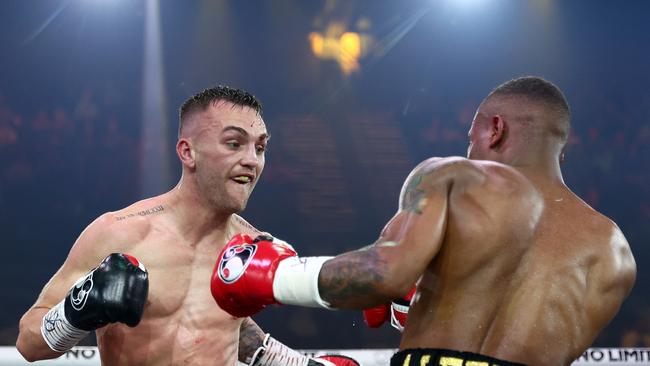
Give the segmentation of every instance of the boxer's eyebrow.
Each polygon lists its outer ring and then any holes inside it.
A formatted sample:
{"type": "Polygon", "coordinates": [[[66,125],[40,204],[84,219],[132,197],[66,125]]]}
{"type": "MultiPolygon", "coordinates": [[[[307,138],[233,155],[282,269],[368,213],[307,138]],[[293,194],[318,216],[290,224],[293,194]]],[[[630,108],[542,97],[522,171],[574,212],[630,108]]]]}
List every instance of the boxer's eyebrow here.
{"type": "Polygon", "coordinates": [[[257,139],[261,141],[266,141],[270,140],[271,136],[270,134],[265,133],[261,135],[259,135],[261,136],[257,139]]]}
{"type": "Polygon", "coordinates": [[[247,131],[244,129],[240,127],[234,126],[227,126],[223,128],[222,132],[233,131],[235,131],[242,135],[247,136],[249,135],[247,131]]]}
{"type": "MultiPolygon", "coordinates": [[[[234,131],[244,136],[244,137],[248,137],[249,133],[244,129],[240,127],[234,126],[225,126],[222,131],[225,132],[230,131],[234,131]]],[[[270,139],[271,135],[267,133],[262,133],[258,138],[259,141],[267,141],[270,139]]]]}

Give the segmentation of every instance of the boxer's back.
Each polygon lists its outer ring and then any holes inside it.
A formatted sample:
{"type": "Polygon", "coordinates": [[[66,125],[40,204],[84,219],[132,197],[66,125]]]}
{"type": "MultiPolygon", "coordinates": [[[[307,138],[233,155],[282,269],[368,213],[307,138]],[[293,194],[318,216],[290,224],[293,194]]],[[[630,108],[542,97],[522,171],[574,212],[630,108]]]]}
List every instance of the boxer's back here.
{"type": "Polygon", "coordinates": [[[424,274],[418,288],[419,294],[411,309],[401,348],[443,348],[474,352],[502,359],[530,364],[557,365],[568,364],[593,341],[598,332],[613,316],[628,289],[621,282],[623,273],[615,267],[621,259],[628,260],[629,247],[615,225],[582,202],[563,185],[547,186],[535,184],[511,168],[498,164],[483,162],[471,162],[484,177],[464,186],[460,185],[451,189],[447,230],[441,249],[424,274]],[[609,303],[600,305],[605,298],[609,303]]]}

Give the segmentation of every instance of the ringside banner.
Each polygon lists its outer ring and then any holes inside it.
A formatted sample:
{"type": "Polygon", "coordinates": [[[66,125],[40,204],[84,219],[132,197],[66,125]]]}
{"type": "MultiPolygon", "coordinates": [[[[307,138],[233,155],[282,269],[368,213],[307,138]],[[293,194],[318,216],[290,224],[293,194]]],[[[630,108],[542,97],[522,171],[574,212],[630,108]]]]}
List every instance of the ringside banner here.
{"type": "MultiPolygon", "coordinates": [[[[62,366],[74,365],[95,366],[101,365],[98,351],[96,347],[75,347],[57,359],[29,363],[23,359],[15,347],[1,346],[0,351],[0,366],[21,366],[25,365],[62,366]]],[[[573,366],[592,365],[608,365],[617,366],[650,364],[650,348],[590,348],[572,364],[573,366]]],[[[397,350],[393,349],[345,349],[333,350],[301,350],[308,355],[340,354],[350,356],[361,362],[362,366],[388,366],[391,355],[397,350]]]]}

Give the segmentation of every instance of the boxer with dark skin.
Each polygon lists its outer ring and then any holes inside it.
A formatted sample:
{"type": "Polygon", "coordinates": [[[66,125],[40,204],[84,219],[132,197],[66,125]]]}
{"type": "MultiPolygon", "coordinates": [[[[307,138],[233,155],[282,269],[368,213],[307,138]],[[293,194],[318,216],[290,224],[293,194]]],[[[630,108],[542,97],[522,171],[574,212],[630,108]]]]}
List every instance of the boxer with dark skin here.
{"type": "Polygon", "coordinates": [[[510,80],[493,91],[479,106],[469,131],[468,159],[460,158],[429,159],[415,168],[405,183],[400,196],[400,210],[386,226],[379,239],[373,246],[338,256],[324,263],[319,276],[320,296],[335,308],[363,308],[406,294],[419,279],[400,345],[401,351],[392,360],[395,365],[419,365],[427,354],[409,353],[411,349],[443,349],[469,352],[511,362],[532,365],[568,365],[585,351],[617,312],[635,281],[636,265],[627,241],[615,223],[589,206],[564,184],[560,166],[569,131],[569,108],[560,90],[551,83],[535,76],[510,80]]]}
{"type": "MultiPolygon", "coordinates": [[[[294,352],[293,358],[308,359],[265,335],[252,319],[234,317],[217,307],[210,293],[210,277],[214,264],[214,258],[234,233],[241,232],[254,236],[262,234],[237,214],[244,209],[265,165],[265,152],[269,137],[261,112],[261,105],[255,97],[242,90],[220,86],[203,91],[188,99],[181,108],[179,134],[176,151],[182,166],[182,176],[176,187],[163,194],[137,202],[126,208],[101,215],[82,232],[70,251],[63,265],[45,286],[36,302],[22,317],[16,347],[28,361],[58,357],[80,339],[76,330],[60,326],[63,315],[52,310],[62,301],[75,281],[97,265],[111,253],[128,253],[145,266],[148,273],[148,293],[139,324],[133,327],[106,319],[98,319],[96,323],[109,324],[95,328],[102,365],[223,365],[234,366],[239,361],[253,364],[253,354],[259,356],[254,365],[274,365],[265,362],[259,349],[270,342],[284,353],[294,352]]],[[[103,309],[88,309],[86,305],[84,317],[103,318],[110,312],[103,309]]],[[[122,308],[128,308],[134,294],[129,292],[123,299],[122,308]]],[[[334,364],[309,359],[310,365],[330,365],[334,364]]],[[[68,321],[74,326],[74,311],[68,321]]]]}
{"type": "MultiPolygon", "coordinates": [[[[569,132],[570,111],[562,92],[552,83],[537,77],[524,77],[509,81],[495,89],[479,106],[469,131],[468,157],[431,158],[418,165],[407,178],[400,195],[398,212],[388,223],[373,245],[334,257],[302,257],[274,242],[250,243],[266,261],[251,261],[239,279],[232,281],[222,272],[213,273],[213,294],[219,303],[247,304],[253,314],[261,304],[278,303],[305,306],[364,309],[377,306],[406,295],[416,286],[398,353],[393,356],[391,365],[481,366],[522,364],[533,365],[568,365],[586,350],[617,312],[635,281],[636,265],[627,241],[616,224],[581,200],[564,183],[560,166],[569,132]]],[[[227,250],[217,261],[226,267],[230,258],[227,250]]],[[[232,251],[242,244],[232,243],[232,251]]]]}

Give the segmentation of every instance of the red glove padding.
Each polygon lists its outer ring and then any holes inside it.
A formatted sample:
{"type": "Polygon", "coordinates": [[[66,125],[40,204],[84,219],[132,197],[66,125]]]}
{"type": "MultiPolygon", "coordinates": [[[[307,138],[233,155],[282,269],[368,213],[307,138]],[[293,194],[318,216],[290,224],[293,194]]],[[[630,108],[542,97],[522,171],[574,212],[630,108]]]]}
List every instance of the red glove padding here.
{"type": "Polygon", "coordinates": [[[402,332],[405,326],[411,300],[417,290],[415,286],[404,298],[393,300],[390,305],[386,304],[379,305],[371,308],[365,309],[363,312],[365,323],[371,328],[380,328],[389,318],[392,326],[402,332]]]}
{"type": "MultiPolygon", "coordinates": [[[[353,359],[349,357],[341,355],[325,355],[314,358],[315,361],[324,361],[330,363],[322,363],[323,365],[328,366],[331,364],[337,366],[360,366],[360,363],[353,359]]],[[[312,364],[310,363],[307,365],[309,366],[312,364]]]]}
{"type": "Polygon", "coordinates": [[[391,325],[402,333],[407,320],[410,303],[416,291],[416,287],[414,287],[406,296],[400,299],[396,299],[392,301],[391,306],[391,325]]]}
{"type": "Polygon", "coordinates": [[[371,328],[378,328],[390,319],[390,314],[391,310],[389,304],[383,304],[374,307],[363,310],[363,314],[364,320],[367,326],[371,328]]]}
{"type": "Polygon", "coordinates": [[[244,234],[238,234],[231,239],[219,254],[211,279],[211,292],[218,305],[224,310],[235,317],[246,317],[256,314],[268,305],[277,303],[273,294],[273,283],[275,272],[280,261],[288,257],[297,256],[296,252],[287,245],[272,242],[273,238],[268,236],[260,236],[254,239],[244,234]]]}

